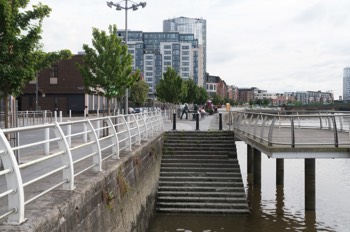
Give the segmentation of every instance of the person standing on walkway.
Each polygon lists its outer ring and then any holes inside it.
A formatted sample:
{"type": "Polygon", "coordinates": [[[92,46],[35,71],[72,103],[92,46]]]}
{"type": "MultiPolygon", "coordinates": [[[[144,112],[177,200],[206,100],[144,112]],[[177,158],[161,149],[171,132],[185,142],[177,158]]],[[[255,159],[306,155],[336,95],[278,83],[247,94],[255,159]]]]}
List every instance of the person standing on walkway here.
{"type": "Polygon", "coordinates": [[[182,113],[180,117],[181,120],[183,116],[185,113],[186,115],[186,119],[188,119],[188,106],[186,102],[183,109],[182,108],[182,113]]]}

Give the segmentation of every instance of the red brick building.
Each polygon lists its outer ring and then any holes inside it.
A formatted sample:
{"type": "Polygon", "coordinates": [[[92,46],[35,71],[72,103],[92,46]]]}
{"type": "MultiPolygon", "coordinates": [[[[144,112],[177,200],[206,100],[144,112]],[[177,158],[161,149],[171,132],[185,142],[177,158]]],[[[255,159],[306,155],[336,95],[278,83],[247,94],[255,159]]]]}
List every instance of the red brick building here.
{"type": "Polygon", "coordinates": [[[49,68],[44,69],[39,73],[38,84],[35,80],[28,83],[23,90],[23,94],[18,99],[19,110],[36,110],[36,92],[38,89],[38,110],[49,110],[53,111],[56,110],[61,111],[65,114],[70,110],[74,113],[83,113],[85,108],[85,95],[83,79],[75,63],[82,63],[83,55],[74,55],[70,60],[63,60],[49,68]]]}

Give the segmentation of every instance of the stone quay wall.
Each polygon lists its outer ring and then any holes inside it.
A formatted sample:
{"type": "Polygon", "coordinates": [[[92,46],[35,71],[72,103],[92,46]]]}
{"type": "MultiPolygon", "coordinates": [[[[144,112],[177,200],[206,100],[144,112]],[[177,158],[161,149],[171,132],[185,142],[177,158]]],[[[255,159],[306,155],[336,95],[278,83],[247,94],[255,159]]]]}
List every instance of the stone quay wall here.
{"type": "Polygon", "coordinates": [[[145,232],[155,211],[155,205],[163,143],[163,132],[139,146],[134,146],[133,151],[127,152],[121,155],[119,160],[110,159],[103,162],[103,172],[89,171],[77,177],[75,181],[76,188],[72,191],[62,190],[55,190],[47,194],[30,204],[26,206],[25,215],[28,220],[24,223],[20,225],[0,225],[0,231],[9,231],[56,232],[101,232],[145,232]]]}

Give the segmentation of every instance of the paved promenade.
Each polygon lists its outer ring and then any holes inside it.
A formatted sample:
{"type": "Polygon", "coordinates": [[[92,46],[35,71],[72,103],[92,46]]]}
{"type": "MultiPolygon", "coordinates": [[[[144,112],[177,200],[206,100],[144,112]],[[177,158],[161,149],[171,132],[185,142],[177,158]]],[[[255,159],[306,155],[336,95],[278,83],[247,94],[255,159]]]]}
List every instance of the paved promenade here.
{"type": "MultiPolygon", "coordinates": [[[[199,130],[202,131],[212,131],[219,130],[219,114],[216,114],[208,116],[199,119],[199,130]]],[[[189,114],[189,116],[187,120],[183,118],[182,120],[178,118],[176,120],[176,130],[181,131],[192,131],[196,130],[196,121],[192,119],[192,114],[189,114]]],[[[164,121],[164,130],[167,131],[173,130],[173,123],[169,118],[169,116],[165,117],[163,117],[164,121]]],[[[225,131],[225,127],[223,122],[223,128],[225,131]]]]}

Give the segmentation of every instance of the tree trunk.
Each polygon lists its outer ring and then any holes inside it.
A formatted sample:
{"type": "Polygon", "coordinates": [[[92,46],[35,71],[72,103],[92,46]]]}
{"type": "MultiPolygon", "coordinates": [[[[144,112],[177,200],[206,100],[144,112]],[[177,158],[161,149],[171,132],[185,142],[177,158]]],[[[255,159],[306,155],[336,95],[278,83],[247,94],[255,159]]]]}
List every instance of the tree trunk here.
{"type": "Polygon", "coordinates": [[[110,98],[107,98],[107,116],[108,116],[112,115],[110,113],[110,98]]]}
{"type": "Polygon", "coordinates": [[[9,97],[8,94],[5,94],[4,98],[5,112],[4,116],[5,118],[5,128],[9,128],[9,106],[8,101],[9,97]]]}

